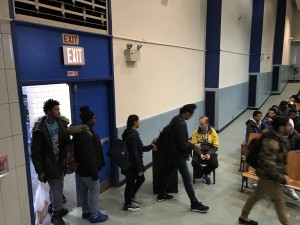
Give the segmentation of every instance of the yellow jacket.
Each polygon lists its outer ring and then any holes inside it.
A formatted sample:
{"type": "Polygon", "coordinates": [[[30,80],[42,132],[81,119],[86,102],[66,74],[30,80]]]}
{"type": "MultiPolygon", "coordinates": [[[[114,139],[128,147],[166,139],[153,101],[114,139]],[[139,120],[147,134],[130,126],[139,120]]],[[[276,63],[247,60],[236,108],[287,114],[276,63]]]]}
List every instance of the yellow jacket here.
{"type": "MultiPolygon", "coordinates": [[[[194,144],[201,143],[201,144],[204,148],[205,144],[207,146],[211,146],[212,149],[213,147],[215,151],[211,152],[212,151],[208,151],[212,154],[209,155],[214,154],[214,153],[219,147],[219,139],[216,131],[210,126],[209,126],[207,132],[202,131],[200,128],[200,127],[194,131],[191,142],[194,144]]],[[[203,152],[203,151],[201,152],[206,153],[208,152],[203,152]]]]}

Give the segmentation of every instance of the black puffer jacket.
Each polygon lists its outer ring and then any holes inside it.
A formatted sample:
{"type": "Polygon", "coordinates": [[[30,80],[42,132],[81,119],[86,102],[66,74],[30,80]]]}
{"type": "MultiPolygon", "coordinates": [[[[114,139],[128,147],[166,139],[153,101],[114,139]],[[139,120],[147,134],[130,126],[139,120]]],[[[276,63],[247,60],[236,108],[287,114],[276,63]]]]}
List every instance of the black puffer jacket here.
{"type": "Polygon", "coordinates": [[[71,125],[68,131],[72,136],[73,134],[74,142],[75,159],[78,163],[78,167],[76,171],[81,177],[92,177],[93,180],[98,180],[99,178],[98,173],[104,165],[104,160],[101,141],[98,136],[93,130],[93,129],[84,125],[80,124],[78,125],[71,125]]]}
{"type": "Polygon", "coordinates": [[[287,143],[291,151],[294,150],[300,150],[300,135],[294,128],[288,135],[287,139],[287,143]]]}
{"type": "Polygon", "coordinates": [[[45,173],[47,177],[52,179],[56,179],[60,178],[63,173],[62,167],[63,155],[63,151],[69,139],[66,128],[61,121],[57,119],[57,121],[59,128],[58,140],[59,146],[59,161],[56,161],[55,156],[53,151],[53,147],[50,134],[47,127],[45,121],[47,117],[46,116],[39,119],[34,125],[32,130],[31,151],[31,156],[34,167],[37,174],[45,173]]]}
{"type": "Polygon", "coordinates": [[[130,172],[134,173],[134,174],[145,171],[145,168],[143,162],[143,152],[146,152],[151,150],[152,149],[152,145],[144,146],[140,138],[139,134],[136,130],[131,128],[126,128],[122,135],[122,140],[127,142],[126,143],[132,162],[132,164],[128,171],[124,171],[125,173],[130,172]]]}
{"type": "Polygon", "coordinates": [[[171,127],[170,138],[171,138],[170,145],[171,151],[171,156],[176,157],[182,158],[186,160],[188,160],[192,150],[194,147],[194,145],[188,142],[188,134],[187,125],[184,119],[181,115],[178,115],[173,118],[170,123],[171,127]]]}

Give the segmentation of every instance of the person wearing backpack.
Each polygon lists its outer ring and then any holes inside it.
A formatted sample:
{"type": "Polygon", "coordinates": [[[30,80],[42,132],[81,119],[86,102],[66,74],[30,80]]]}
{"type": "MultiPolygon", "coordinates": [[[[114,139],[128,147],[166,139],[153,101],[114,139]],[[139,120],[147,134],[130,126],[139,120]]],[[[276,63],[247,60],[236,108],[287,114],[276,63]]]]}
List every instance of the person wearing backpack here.
{"type": "Polygon", "coordinates": [[[172,119],[170,123],[170,140],[169,144],[170,146],[169,155],[170,159],[169,160],[166,168],[163,174],[163,178],[159,190],[157,197],[157,201],[159,202],[173,198],[173,196],[166,193],[166,189],[167,190],[174,173],[176,173],[178,169],[182,177],[184,184],[185,189],[189,197],[191,204],[191,211],[199,212],[204,213],[208,211],[209,207],[204,205],[200,202],[198,200],[195,195],[194,189],[193,189],[191,176],[186,161],[189,160],[189,156],[194,148],[198,152],[201,148],[200,144],[193,144],[188,141],[188,134],[187,125],[185,120],[189,120],[192,116],[197,106],[194,104],[188,104],[183,106],[180,110],[179,114],[172,119]]]}
{"type": "Polygon", "coordinates": [[[60,104],[57,100],[49,99],[44,102],[43,109],[46,116],[39,119],[34,125],[32,129],[31,152],[31,157],[35,170],[38,175],[39,182],[48,182],[50,189],[50,193],[53,209],[51,221],[54,225],[66,225],[62,217],[68,213],[68,209],[64,208],[62,204],[63,197],[64,172],[62,168],[63,154],[65,147],[69,140],[69,136],[63,122],[59,119],[60,113],[60,104]]]}
{"type": "Polygon", "coordinates": [[[101,169],[104,165],[104,159],[102,149],[102,145],[99,137],[93,129],[96,123],[96,118],[93,112],[89,108],[88,106],[82,106],[80,109],[80,117],[83,124],[71,125],[68,131],[73,136],[74,142],[74,147],[75,159],[78,163],[78,167],[75,173],[79,175],[80,189],[79,193],[82,206],[82,219],[86,219],[93,223],[97,223],[106,221],[109,216],[102,213],[98,210],[100,183],[98,174],[101,169]]]}
{"type": "Polygon", "coordinates": [[[123,207],[124,211],[129,211],[134,212],[139,210],[139,206],[135,200],[135,195],[145,180],[144,174],[145,170],[143,163],[143,152],[147,152],[151,150],[156,148],[155,144],[147,145],[149,146],[144,146],[137,131],[140,126],[140,121],[138,115],[130,115],[127,120],[127,127],[123,133],[122,136],[123,141],[125,142],[131,159],[131,166],[127,170],[122,172],[126,177],[126,185],[124,193],[125,201],[123,207]]]}
{"type": "Polygon", "coordinates": [[[258,222],[249,219],[248,216],[256,202],[265,194],[266,194],[273,200],[279,220],[284,225],[291,225],[288,221],[283,196],[281,184],[289,184],[290,180],[286,173],[286,164],[288,147],[287,142],[284,136],[289,132],[289,119],[286,117],[276,116],[273,120],[273,126],[265,130],[261,139],[261,144],[259,148],[258,159],[258,165],[256,169],[256,173],[259,178],[258,184],[253,193],[248,199],[243,207],[241,215],[238,220],[242,224],[258,225],[258,222]]]}

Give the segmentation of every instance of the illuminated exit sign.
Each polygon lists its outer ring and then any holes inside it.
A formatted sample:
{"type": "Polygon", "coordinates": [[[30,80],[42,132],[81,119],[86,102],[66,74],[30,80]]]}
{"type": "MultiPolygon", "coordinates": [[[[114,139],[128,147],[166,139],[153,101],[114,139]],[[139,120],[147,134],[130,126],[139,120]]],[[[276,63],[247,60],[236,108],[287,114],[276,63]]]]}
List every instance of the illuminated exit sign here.
{"type": "Polygon", "coordinates": [[[85,65],[84,50],[84,48],[76,46],[63,46],[62,45],[63,49],[64,65],[76,65],[80,66],[85,65]]]}

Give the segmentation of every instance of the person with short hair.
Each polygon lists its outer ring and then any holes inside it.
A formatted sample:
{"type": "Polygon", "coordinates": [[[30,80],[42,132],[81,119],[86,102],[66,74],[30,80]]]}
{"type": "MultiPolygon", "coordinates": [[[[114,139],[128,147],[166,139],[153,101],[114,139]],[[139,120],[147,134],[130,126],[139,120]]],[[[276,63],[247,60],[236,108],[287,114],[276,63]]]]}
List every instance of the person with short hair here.
{"type": "Polygon", "coordinates": [[[246,124],[246,135],[245,142],[249,142],[248,141],[250,133],[260,133],[261,131],[261,121],[262,115],[261,111],[256,110],[256,111],[253,112],[252,118],[247,121],[246,124]]]}
{"type": "Polygon", "coordinates": [[[216,153],[219,147],[219,139],[217,133],[212,126],[209,125],[209,119],[205,116],[201,116],[199,119],[199,127],[194,132],[191,141],[194,145],[195,144],[201,143],[201,150],[197,152],[197,151],[194,152],[193,157],[192,164],[196,173],[198,179],[203,177],[206,184],[210,185],[211,181],[209,175],[212,171],[218,167],[218,161],[216,153]],[[200,163],[204,163],[207,164],[203,167],[200,163]]]}
{"type": "Polygon", "coordinates": [[[62,168],[63,156],[63,152],[69,140],[69,136],[63,122],[59,119],[60,113],[59,102],[49,98],[44,104],[43,108],[45,116],[39,119],[34,125],[32,130],[31,151],[31,156],[34,167],[38,175],[39,182],[48,182],[50,189],[50,197],[52,200],[52,209],[53,209],[51,221],[54,225],[66,225],[62,217],[68,213],[68,209],[62,207],[64,178],[64,172],[62,168]]]}
{"type": "Polygon", "coordinates": [[[263,130],[271,126],[272,126],[272,122],[276,115],[276,112],[279,112],[276,110],[277,109],[272,107],[268,109],[268,113],[265,116],[261,121],[262,121],[261,130],[263,130]]]}
{"type": "Polygon", "coordinates": [[[157,201],[159,202],[173,198],[173,196],[166,193],[166,189],[167,190],[173,176],[178,170],[182,177],[184,184],[185,189],[189,197],[191,205],[191,211],[204,213],[208,211],[209,207],[204,205],[196,198],[191,178],[186,161],[188,160],[193,148],[194,149],[199,151],[201,149],[200,144],[193,144],[188,141],[188,134],[187,125],[185,120],[189,120],[192,116],[197,106],[194,104],[188,104],[183,106],[180,110],[179,114],[172,119],[170,123],[170,131],[169,142],[170,146],[169,153],[169,160],[165,170],[163,173],[162,180],[158,193],[157,197],[157,201]]]}
{"type": "Polygon", "coordinates": [[[282,192],[282,185],[289,184],[290,180],[286,173],[287,156],[288,146],[284,136],[289,132],[289,118],[286,117],[276,116],[273,121],[273,126],[263,132],[262,141],[258,156],[259,165],[255,171],[259,178],[257,186],[254,191],[254,192],[248,199],[243,207],[241,215],[238,220],[242,224],[258,225],[258,222],[249,219],[249,215],[256,202],[266,194],[271,198],[274,203],[279,220],[284,225],[289,225],[285,207],[285,203],[282,192]]]}

